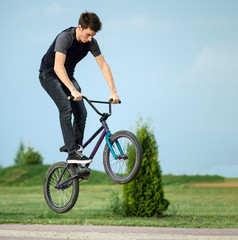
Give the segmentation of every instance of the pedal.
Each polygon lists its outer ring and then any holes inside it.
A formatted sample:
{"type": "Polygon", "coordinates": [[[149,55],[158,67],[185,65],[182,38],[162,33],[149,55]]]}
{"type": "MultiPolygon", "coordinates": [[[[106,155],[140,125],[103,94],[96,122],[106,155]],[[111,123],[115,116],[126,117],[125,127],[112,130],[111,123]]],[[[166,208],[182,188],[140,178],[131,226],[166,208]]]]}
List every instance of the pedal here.
{"type": "Polygon", "coordinates": [[[61,152],[68,152],[67,147],[66,149],[65,145],[59,148],[60,153],[61,152]]]}
{"type": "Polygon", "coordinates": [[[79,168],[76,169],[78,170],[76,170],[79,177],[80,178],[83,180],[88,180],[90,176],[91,169],[87,168],[83,166],[79,168]]]}

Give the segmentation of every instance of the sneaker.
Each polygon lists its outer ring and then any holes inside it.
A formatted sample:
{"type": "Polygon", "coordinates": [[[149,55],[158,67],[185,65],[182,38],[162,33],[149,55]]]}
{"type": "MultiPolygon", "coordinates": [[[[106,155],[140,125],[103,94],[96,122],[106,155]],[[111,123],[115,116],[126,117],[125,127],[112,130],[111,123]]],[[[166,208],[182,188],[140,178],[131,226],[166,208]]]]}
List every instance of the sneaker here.
{"type": "Polygon", "coordinates": [[[71,154],[69,155],[67,159],[66,158],[67,163],[71,163],[72,165],[72,163],[83,164],[91,163],[93,161],[87,157],[82,153],[81,148],[75,151],[71,154]]]}
{"type": "MultiPolygon", "coordinates": [[[[59,148],[60,153],[61,152],[68,152],[68,151],[65,145],[59,148]]],[[[82,146],[78,144],[78,145],[80,149],[79,149],[82,153],[83,149],[82,146]]]]}

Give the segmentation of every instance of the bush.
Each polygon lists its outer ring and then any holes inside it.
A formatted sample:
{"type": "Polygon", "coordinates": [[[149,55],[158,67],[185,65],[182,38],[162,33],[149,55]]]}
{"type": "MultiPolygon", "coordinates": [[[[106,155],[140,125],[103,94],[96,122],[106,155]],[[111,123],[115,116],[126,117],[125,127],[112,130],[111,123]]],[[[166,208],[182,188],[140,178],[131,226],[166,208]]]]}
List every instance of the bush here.
{"type": "Polygon", "coordinates": [[[158,160],[158,146],[153,132],[150,128],[148,123],[142,124],[142,118],[137,123],[137,129],[136,134],[141,144],[143,153],[143,160],[141,169],[137,177],[133,181],[126,185],[123,185],[123,192],[124,204],[126,211],[127,215],[132,216],[148,217],[157,216],[161,215],[169,206],[169,201],[164,198],[164,194],[162,180],[162,174],[160,166],[158,160]]]}
{"type": "Polygon", "coordinates": [[[126,213],[123,200],[118,196],[118,193],[112,192],[111,196],[111,200],[110,203],[112,203],[108,206],[107,211],[110,215],[122,216],[125,217],[126,215],[126,213]]]}
{"type": "Polygon", "coordinates": [[[25,148],[23,143],[21,140],[20,145],[15,158],[14,161],[16,165],[22,164],[23,160],[22,158],[22,154],[24,153],[25,148]]]}
{"type": "Polygon", "coordinates": [[[20,165],[20,164],[27,165],[38,164],[42,164],[43,162],[43,158],[39,152],[34,150],[34,147],[28,146],[26,151],[25,152],[25,147],[23,143],[21,141],[19,149],[15,158],[15,164],[20,165]]]}

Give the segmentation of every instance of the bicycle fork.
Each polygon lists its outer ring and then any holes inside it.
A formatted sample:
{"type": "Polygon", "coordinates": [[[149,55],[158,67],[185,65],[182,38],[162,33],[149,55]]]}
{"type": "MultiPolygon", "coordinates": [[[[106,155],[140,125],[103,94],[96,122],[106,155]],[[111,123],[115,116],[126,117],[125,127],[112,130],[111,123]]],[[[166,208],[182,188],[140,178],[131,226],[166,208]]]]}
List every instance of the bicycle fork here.
{"type": "Polygon", "coordinates": [[[126,157],[122,149],[118,140],[116,140],[116,145],[120,153],[120,155],[116,155],[116,154],[113,148],[110,140],[110,136],[112,135],[110,131],[106,122],[104,121],[103,120],[102,124],[104,128],[106,131],[105,139],[108,146],[115,160],[118,159],[127,159],[127,155],[126,157]]]}
{"type": "Polygon", "coordinates": [[[118,159],[127,159],[127,155],[126,157],[122,149],[118,140],[116,140],[116,145],[120,153],[120,155],[116,155],[115,151],[114,150],[110,141],[110,136],[112,135],[110,131],[108,131],[105,137],[106,141],[107,144],[115,160],[118,159]]]}

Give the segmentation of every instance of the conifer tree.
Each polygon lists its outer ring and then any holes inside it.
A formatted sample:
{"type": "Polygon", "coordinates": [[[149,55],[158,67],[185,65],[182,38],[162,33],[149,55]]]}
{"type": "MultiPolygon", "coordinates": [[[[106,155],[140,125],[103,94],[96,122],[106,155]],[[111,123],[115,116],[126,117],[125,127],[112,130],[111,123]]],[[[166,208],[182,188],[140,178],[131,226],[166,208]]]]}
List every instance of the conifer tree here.
{"type": "MultiPolygon", "coordinates": [[[[143,160],[140,172],[139,173],[135,180],[123,186],[123,193],[124,205],[127,215],[132,216],[148,217],[161,215],[169,206],[169,201],[165,199],[164,194],[162,180],[162,173],[158,158],[159,151],[158,150],[158,146],[153,132],[150,128],[150,123],[143,123],[141,118],[137,123],[137,127],[136,134],[141,144],[143,152],[143,160]]],[[[134,154],[132,151],[130,154],[134,154]]],[[[131,166],[126,166],[129,168],[131,166]]]]}
{"type": "Polygon", "coordinates": [[[24,153],[25,147],[23,143],[23,141],[20,141],[19,149],[18,150],[15,158],[14,161],[16,165],[22,164],[23,160],[22,157],[22,153],[24,153]]]}
{"type": "Polygon", "coordinates": [[[15,158],[14,160],[16,165],[25,165],[38,164],[42,164],[43,162],[43,158],[39,152],[34,150],[34,147],[32,147],[29,145],[25,150],[25,146],[23,142],[21,140],[20,145],[15,158]]]}

